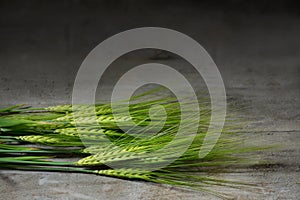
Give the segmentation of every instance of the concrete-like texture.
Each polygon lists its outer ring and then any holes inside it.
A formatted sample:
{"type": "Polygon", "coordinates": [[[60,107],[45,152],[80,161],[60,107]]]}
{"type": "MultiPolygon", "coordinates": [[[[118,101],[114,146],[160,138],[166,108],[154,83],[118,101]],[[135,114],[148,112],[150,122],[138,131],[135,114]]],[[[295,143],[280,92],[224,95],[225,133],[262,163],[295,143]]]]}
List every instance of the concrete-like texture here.
{"type": "MultiPolygon", "coordinates": [[[[228,175],[241,180],[248,180],[260,183],[262,191],[249,194],[242,191],[231,192],[238,199],[300,199],[300,177],[299,173],[300,155],[299,143],[300,138],[300,14],[293,2],[268,4],[262,3],[243,5],[242,1],[234,1],[228,5],[222,4],[187,2],[169,4],[156,1],[122,1],[118,2],[112,1],[59,1],[44,3],[37,1],[1,1],[0,6],[0,105],[4,106],[19,103],[26,103],[32,105],[51,105],[71,102],[72,85],[81,62],[91,49],[108,37],[121,31],[142,26],[155,26],[171,28],[182,32],[192,37],[205,47],[218,66],[224,80],[228,95],[238,104],[246,104],[249,109],[240,113],[249,119],[251,130],[256,129],[252,136],[260,136],[264,141],[255,141],[264,144],[283,144],[282,150],[261,155],[278,163],[278,167],[258,167],[240,176],[228,175]]],[[[134,182],[90,175],[72,174],[15,172],[1,171],[0,182],[0,199],[216,199],[216,197],[198,192],[179,190],[171,187],[139,182],[134,182]]],[[[112,66],[111,70],[101,83],[105,91],[109,90],[111,82],[127,66],[156,61],[175,66],[195,83],[198,77],[178,58],[151,60],[149,51],[136,54],[122,58],[112,66]]],[[[101,98],[108,98],[105,93],[100,93],[101,98]]]]}

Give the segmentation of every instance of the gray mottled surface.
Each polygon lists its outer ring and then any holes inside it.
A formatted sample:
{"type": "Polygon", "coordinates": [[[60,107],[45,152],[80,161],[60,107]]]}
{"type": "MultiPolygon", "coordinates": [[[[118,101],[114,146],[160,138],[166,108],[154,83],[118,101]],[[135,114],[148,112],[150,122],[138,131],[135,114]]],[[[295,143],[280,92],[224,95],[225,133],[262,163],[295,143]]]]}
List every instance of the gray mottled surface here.
{"type": "MultiPolygon", "coordinates": [[[[248,128],[252,130],[251,136],[261,138],[255,143],[268,144],[282,144],[282,149],[262,154],[260,158],[267,158],[279,164],[275,167],[259,167],[240,175],[230,174],[225,177],[260,183],[261,189],[250,193],[242,191],[231,191],[237,199],[299,199],[300,193],[299,176],[300,154],[299,144],[300,138],[300,18],[299,14],[287,11],[279,5],[278,12],[264,11],[261,7],[248,9],[209,6],[195,3],[185,3],[168,5],[150,1],[144,4],[135,2],[128,4],[124,2],[117,4],[106,1],[99,3],[76,1],[67,1],[42,4],[34,1],[11,3],[2,3],[0,9],[0,92],[0,105],[4,106],[19,103],[24,103],[37,106],[70,103],[73,82],[81,62],[91,49],[106,38],[123,30],[144,26],[160,26],[175,29],[191,36],[206,48],[218,66],[224,80],[228,96],[237,104],[247,105],[248,109],[239,113],[247,117],[250,123],[248,128]]],[[[217,199],[207,194],[141,182],[135,182],[91,175],[51,173],[38,173],[7,171],[0,171],[0,199],[200,199],[217,199]]],[[[150,61],[152,56],[151,52],[142,52],[120,58],[99,84],[105,89],[97,95],[105,99],[113,81],[128,66],[150,61]]],[[[198,77],[178,58],[165,59],[163,55],[158,61],[176,67],[197,85],[198,77]]]]}

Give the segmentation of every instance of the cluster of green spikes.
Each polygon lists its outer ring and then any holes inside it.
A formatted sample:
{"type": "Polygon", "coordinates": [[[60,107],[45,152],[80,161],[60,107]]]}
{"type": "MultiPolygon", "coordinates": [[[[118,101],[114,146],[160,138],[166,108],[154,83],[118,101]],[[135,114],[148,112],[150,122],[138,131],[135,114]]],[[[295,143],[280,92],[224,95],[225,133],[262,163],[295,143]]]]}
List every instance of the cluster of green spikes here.
{"type": "Polygon", "coordinates": [[[179,128],[181,117],[180,105],[175,98],[169,97],[151,99],[145,94],[146,98],[140,97],[133,100],[129,106],[130,116],[122,116],[124,109],[120,106],[117,117],[113,116],[111,103],[104,103],[93,105],[94,112],[89,111],[90,105],[76,105],[77,117],[75,121],[72,105],[61,105],[43,108],[32,108],[21,105],[0,109],[0,168],[5,169],[39,171],[75,172],[96,174],[126,179],[140,180],[183,187],[207,192],[222,198],[229,198],[227,194],[212,190],[213,186],[220,186],[236,188],[255,187],[250,183],[242,183],[230,180],[225,180],[214,177],[215,174],[231,172],[252,165],[251,155],[261,149],[243,146],[243,136],[236,133],[239,127],[234,123],[228,123],[224,128],[221,136],[216,144],[209,154],[203,158],[199,158],[199,151],[205,137],[211,120],[211,113],[209,101],[205,98],[199,98],[198,102],[201,109],[199,120],[195,120],[193,108],[187,113],[190,117],[184,128],[184,136],[176,140],[176,147],[181,148],[192,137],[192,142],[180,157],[174,157],[174,149],[168,149],[156,156],[155,153],[173,141],[179,128]],[[164,125],[157,130],[155,124],[160,122],[162,117],[160,113],[149,116],[149,109],[156,105],[163,106],[167,116],[164,120],[164,125]],[[130,123],[126,126],[131,119],[142,129],[142,134],[146,137],[136,137],[130,123]],[[165,162],[169,164],[158,169],[148,171],[146,166],[159,166],[165,162]],[[197,133],[191,133],[191,127],[198,127],[197,133]],[[127,130],[120,129],[117,123],[122,123],[127,130]],[[148,153],[155,156],[147,158],[148,153]]]}

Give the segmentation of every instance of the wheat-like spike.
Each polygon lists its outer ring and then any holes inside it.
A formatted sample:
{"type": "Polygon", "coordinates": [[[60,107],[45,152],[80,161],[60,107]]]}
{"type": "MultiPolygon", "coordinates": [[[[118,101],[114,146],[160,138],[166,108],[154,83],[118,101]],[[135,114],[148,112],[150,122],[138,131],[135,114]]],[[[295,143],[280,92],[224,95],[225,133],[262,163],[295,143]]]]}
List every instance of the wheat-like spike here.
{"type": "MultiPolygon", "coordinates": [[[[123,161],[133,162],[140,166],[146,163],[146,164],[163,162],[167,159],[172,157],[173,153],[167,153],[162,157],[163,156],[149,157],[145,156],[145,152],[148,151],[143,147],[129,147],[125,149],[117,148],[114,149],[112,146],[112,148],[108,148],[96,149],[97,151],[98,150],[96,154],[81,159],[75,164],[82,166],[88,166],[101,165],[110,162],[125,162],[123,161]]],[[[86,150],[84,152],[95,153],[95,149],[90,149],[86,150]]]]}
{"type": "Polygon", "coordinates": [[[83,153],[91,154],[95,154],[100,152],[104,152],[106,149],[107,148],[102,146],[96,145],[92,145],[82,150],[83,153]]]}
{"type": "Polygon", "coordinates": [[[101,115],[110,114],[112,113],[112,109],[110,105],[104,105],[102,106],[96,106],[95,109],[97,115],[101,115]]]}
{"type": "Polygon", "coordinates": [[[94,136],[103,136],[107,135],[112,136],[119,136],[124,135],[124,133],[114,130],[105,129],[98,127],[78,127],[78,128],[74,127],[69,127],[71,128],[66,128],[56,129],[54,132],[59,134],[73,136],[78,136],[79,138],[79,132],[80,130],[80,136],[89,136],[87,135],[94,136]],[[77,130],[79,129],[79,131],[77,130]]]}
{"type": "MultiPolygon", "coordinates": [[[[99,142],[100,141],[105,141],[106,137],[106,135],[102,134],[85,133],[78,134],[78,133],[74,131],[74,132],[69,131],[67,132],[63,132],[59,133],[59,134],[67,136],[76,137],[77,137],[77,138],[82,140],[83,139],[91,141],[99,142]]],[[[55,132],[57,132],[56,130],[55,132]]]]}
{"type": "Polygon", "coordinates": [[[73,127],[69,127],[71,128],[65,128],[57,129],[53,132],[55,133],[62,134],[62,135],[75,136],[79,136],[77,130],[77,128],[73,127]]]}
{"type": "Polygon", "coordinates": [[[69,125],[63,122],[47,121],[40,121],[42,122],[38,122],[34,127],[34,130],[38,131],[36,132],[40,132],[54,130],[61,128],[65,128],[69,125]]]}
{"type": "Polygon", "coordinates": [[[96,166],[103,165],[103,163],[98,161],[97,157],[96,157],[92,155],[93,156],[88,156],[84,158],[81,159],[75,163],[75,165],[82,166],[96,166]]]}
{"type": "Polygon", "coordinates": [[[46,110],[52,111],[55,112],[68,112],[72,111],[72,105],[68,104],[66,105],[60,105],[47,107],[46,110]]]}
{"type": "Polygon", "coordinates": [[[32,143],[38,144],[42,144],[60,146],[82,146],[82,142],[76,137],[58,137],[55,135],[25,135],[27,136],[22,136],[16,137],[16,139],[32,143]]]}
{"type": "MultiPolygon", "coordinates": [[[[103,152],[107,151],[107,147],[100,146],[98,145],[92,145],[84,149],[83,150],[84,153],[95,154],[102,152],[103,152]]],[[[137,152],[141,150],[143,150],[144,147],[136,146],[131,146],[124,149],[129,152],[137,152]]]]}
{"type": "Polygon", "coordinates": [[[120,169],[114,169],[100,170],[96,170],[95,173],[102,175],[118,177],[120,178],[135,179],[150,180],[153,178],[149,172],[141,170],[136,169],[122,168],[120,169]]]}
{"type": "Polygon", "coordinates": [[[84,166],[88,166],[99,165],[103,164],[107,162],[116,162],[133,159],[139,158],[138,155],[138,153],[130,152],[126,150],[122,149],[113,150],[107,151],[107,147],[106,149],[103,149],[102,152],[98,152],[97,154],[93,155],[83,158],[76,162],[77,165],[84,166]]]}
{"type": "Polygon", "coordinates": [[[52,138],[48,136],[42,135],[30,135],[26,136],[21,136],[17,137],[17,139],[28,142],[35,143],[56,143],[61,141],[56,138],[52,138]]]}
{"type": "MultiPolygon", "coordinates": [[[[131,120],[131,116],[117,117],[110,115],[104,115],[96,116],[96,117],[91,114],[87,114],[89,113],[82,115],[81,116],[76,118],[76,122],[79,124],[93,124],[95,120],[95,118],[98,122],[99,123],[115,123],[116,121],[125,122],[131,120]]],[[[53,121],[64,122],[69,122],[74,125],[75,125],[73,114],[68,114],[66,115],[58,118],[53,121]]]]}
{"type": "Polygon", "coordinates": [[[54,120],[52,121],[63,122],[68,122],[73,121],[73,115],[71,114],[65,114],[67,115],[57,118],[54,120]]]}

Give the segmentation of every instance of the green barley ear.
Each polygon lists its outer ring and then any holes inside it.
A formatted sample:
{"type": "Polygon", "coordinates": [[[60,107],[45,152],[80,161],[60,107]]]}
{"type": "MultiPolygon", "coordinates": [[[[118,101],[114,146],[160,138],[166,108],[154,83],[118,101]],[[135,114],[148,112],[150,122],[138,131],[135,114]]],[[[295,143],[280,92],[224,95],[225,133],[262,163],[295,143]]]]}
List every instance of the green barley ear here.
{"type": "Polygon", "coordinates": [[[72,110],[72,105],[66,104],[68,105],[60,105],[47,107],[46,110],[52,111],[55,112],[59,112],[64,113],[71,112],[72,110]]]}
{"type": "Polygon", "coordinates": [[[97,170],[94,172],[101,175],[117,177],[119,178],[134,179],[139,179],[148,181],[152,179],[151,175],[152,174],[146,171],[139,170],[133,169],[128,169],[125,168],[121,169],[113,169],[101,170],[97,170]]]}
{"type": "Polygon", "coordinates": [[[47,135],[29,135],[16,137],[18,140],[35,144],[40,144],[52,146],[64,146],[69,147],[67,146],[74,147],[79,147],[83,146],[83,145],[81,141],[78,137],[63,136],[59,136],[55,134],[49,134],[47,135]]]}

